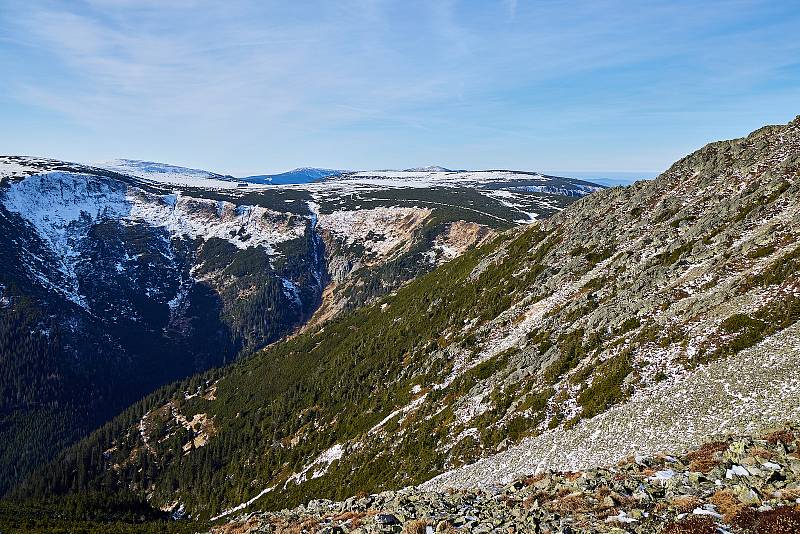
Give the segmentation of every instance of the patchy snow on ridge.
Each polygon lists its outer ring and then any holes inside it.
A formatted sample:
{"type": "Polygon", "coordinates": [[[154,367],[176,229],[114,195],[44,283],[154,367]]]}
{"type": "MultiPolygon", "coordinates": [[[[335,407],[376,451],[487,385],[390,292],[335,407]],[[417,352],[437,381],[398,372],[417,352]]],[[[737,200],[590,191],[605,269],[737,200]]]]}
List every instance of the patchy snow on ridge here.
{"type": "Polygon", "coordinates": [[[363,171],[346,174],[322,183],[350,182],[355,184],[388,187],[466,187],[489,188],[500,185],[513,188],[518,186],[520,191],[566,194],[570,196],[580,196],[602,189],[602,186],[567,178],[555,177],[559,185],[554,185],[554,178],[537,173],[499,170],[477,171],[456,171],[419,169],[406,171],[363,171]]]}
{"type": "Polygon", "coordinates": [[[172,235],[208,239],[214,237],[226,240],[243,249],[263,245],[272,253],[272,245],[303,236],[306,228],[305,219],[288,217],[284,214],[259,206],[236,205],[230,202],[191,197],[178,193],[161,197],[133,190],[128,198],[131,202],[131,211],[128,219],[132,221],[143,221],[156,226],[164,228],[172,235]]]}
{"type": "Polygon", "coordinates": [[[450,169],[444,167],[433,165],[429,165],[431,166],[408,168],[410,169],[404,169],[404,171],[409,172],[455,172],[450,169]]]}
{"type": "Polygon", "coordinates": [[[167,164],[125,159],[117,159],[104,162],[97,162],[90,164],[98,168],[108,170],[154,182],[180,186],[222,189],[235,189],[239,187],[240,181],[204,170],[187,168],[167,164]]]}
{"type": "Polygon", "coordinates": [[[72,244],[66,230],[88,225],[101,220],[118,219],[126,223],[144,222],[167,230],[171,235],[207,239],[216,237],[227,240],[241,248],[263,245],[268,246],[305,235],[305,219],[288,217],[284,214],[259,206],[236,205],[230,202],[190,197],[178,192],[168,195],[156,195],[110,180],[82,174],[57,172],[32,176],[11,185],[2,201],[8,210],[18,213],[36,227],[40,235],[45,236],[59,255],[70,257],[72,244]]]}
{"type": "Polygon", "coordinates": [[[475,186],[500,181],[511,181],[516,180],[537,181],[543,184],[549,183],[549,179],[540,174],[508,171],[430,171],[426,170],[414,171],[360,171],[337,178],[332,181],[345,181],[378,186],[413,187],[456,186],[475,186]]]}
{"type": "Polygon", "coordinates": [[[0,182],[8,178],[25,176],[37,172],[37,168],[25,162],[13,161],[4,161],[0,167],[0,182]]]}
{"type": "Polygon", "coordinates": [[[93,224],[107,220],[117,220],[124,224],[148,224],[165,230],[170,236],[207,239],[216,237],[230,242],[240,249],[264,246],[269,254],[275,254],[272,245],[303,236],[306,230],[306,219],[277,212],[258,206],[236,205],[230,202],[190,197],[177,192],[169,195],[155,195],[113,179],[71,172],[49,172],[35,175],[11,183],[0,199],[7,210],[20,216],[31,225],[48,246],[60,274],[59,279],[50,279],[31,266],[31,271],[43,284],[60,293],[82,307],[86,307],[86,303],[81,295],[76,270],[81,254],[81,246],[93,224]]]}
{"type": "Polygon", "coordinates": [[[360,244],[368,254],[379,257],[383,257],[392,253],[411,243],[410,232],[431,214],[431,210],[426,208],[386,207],[380,207],[367,210],[345,211],[339,211],[328,214],[320,214],[318,220],[318,227],[329,232],[348,245],[360,244]]]}
{"type": "Polygon", "coordinates": [[[0,184],[8,178],[20,178],[52,170],[64,170],[56,168],[68,166],[70,164],[56,160],[32,156],[0,156],[0,184]]]}

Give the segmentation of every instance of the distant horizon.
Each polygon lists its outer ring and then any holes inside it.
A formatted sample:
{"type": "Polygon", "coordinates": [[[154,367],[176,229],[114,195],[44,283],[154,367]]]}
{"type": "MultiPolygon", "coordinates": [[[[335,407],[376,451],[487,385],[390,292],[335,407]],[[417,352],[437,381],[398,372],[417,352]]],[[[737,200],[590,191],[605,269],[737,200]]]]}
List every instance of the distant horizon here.
{"type": "MultiPolygon", "coordinates": [[[[655,178],[661,172],[653,171],[615,171],[611,170],[591,171],[561,171],[530,169],[517,169],[510,168],[506,169],[450,169],[454,171],[475,171],[502,170],[522,172],[534,172],[546,175],[578,179],[604,185],[629,185],[639,180],[647,180],[655,178]]],[[[322,167],[302,166],[284,171],[249,174],[233,176],[240,179],[258,176],[273,176],[283,174],[302,169],[320,169],[350,172],[389,170],[400,171],[415,167],[406,167],[395,169],[384,168],[376,169],[336,169],[329,167],[322,167]]],[[[416,168],[422,168],[428,166],[419,166],[416,168]]]]}
{"type": "MultiPolygon", "coordinates": [[[[448,169],[454,172],[465,171],[478,171],[501,170],[520,172],[532,172],[547,175],[591,181],[600,185],[628,185],[639,180],[646,180],[655,178],[662,171],[627,171],[605,170],[552,170],[505,168],[477,168],[447,167],[443,165],[430,164],[428,165],[405,166],[396,168],[383,167],[373,168],[336,168],[328,166],[318,166],[304,165],[281,171],[270,171],[236,175],[228,172],[202,168],[194,166],[188,166],[188,168],[210,172],[217,174],[231,176],[238,179],[243,179],[262,176],[275,176],[285,174],[304,169],[344,172],[387,171],[402,171],[415,168],[440,167],[448,169]]],[[[148,163],[155,163],[182,167],[169,162],[157,162],[149,160],[133,160],[129,158],[114,158],[118,160],[140,161],[148,163]]],[[[97,162],[81,162],[90,165],[97,162]]]]}
{"type": "MultiPolygon", "coordinates": [[[[301,165],[287,170],[260,172],[244,174],[233,174],[229,172],[202,168],[195,166],[184,166],[165,161],[137,160],[130,158],[114,158],[110,161],[118,160],[123,161],[138,161],[186,168],[204,171],[240,179],[263,176],[275,176],[305,169],[314,170],[324,170],[342,172],[387,171],[402,171],[417,168],[438,167],[445,168],[454,172],[465,171],[478,171],[501,170],[520,172],[531,172],[576,179],[591,181],[600,185],[628,185],[636,181],[655,178],[662,171],[627,171],[605,170],[552,170],[505,168],[474,168],[450,167],[434,164],[398,167],[398,168],[383,167],[373,168],[337,168],[326,166],[301,165]]],[[[96,161],[92,162],[74,162],[90,165],[103,162],[96,161]]]]}
{"type": "Polygon", "coordinates": [[[441,167],[456,171],[476,171],[503,170],[521,172],[533,172],[547,175],[565,177],[597,182],[601,184],[605,180],[615,184],[632,183],[640,179],[653,179],[664,171],[594,170],[549,170],[518,168],[478,168],[450,167],[435,164],[411,166],[404,166],[393,168],[385,166],[372,168],[338,168],[327,166],[302,165],[283,170],[243,173],[232,173],[225,170],[206,168],[190,164],[180,164],[168,161],[158,161],[151,159],[143,159],[118,157],[105,160],[79,161],[38,154],[13,154],[9,153],[0,155],[18,156],[51,159],[92,166],[111,161],[139,161],[145,163],[153,163],[203,171],[239,179],[258,176],[274,176],[304,169],[327,170],[345,172],[379,171],[384,170],[402,171],[406,169],[432,167],[441,167]]]}

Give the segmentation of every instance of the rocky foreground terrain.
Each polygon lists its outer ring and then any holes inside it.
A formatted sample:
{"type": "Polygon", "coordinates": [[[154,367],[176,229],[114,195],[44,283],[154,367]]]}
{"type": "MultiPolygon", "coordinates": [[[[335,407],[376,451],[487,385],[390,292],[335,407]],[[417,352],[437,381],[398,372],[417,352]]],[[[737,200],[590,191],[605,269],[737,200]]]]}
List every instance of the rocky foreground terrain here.
{"type": "Polygon", "coordinates": [[[758,436],[735,436],[707,442],[683,455],[629,456],[613,467],[563,472],[545,471],[485,490],[453,490],[439,493],[410,490],[353,497],[341,502],[317,500],[291,510],[272,513],[250,513],[210,530],[214,534],[313,532],[338,533],[402,532],[411,534],[441,532],[505,533],[524,532],[549,533],[577,533],[581,532],[690,534],[781,533],[800,532],[800,429],[795,425],[776,429],[758,436]]]}

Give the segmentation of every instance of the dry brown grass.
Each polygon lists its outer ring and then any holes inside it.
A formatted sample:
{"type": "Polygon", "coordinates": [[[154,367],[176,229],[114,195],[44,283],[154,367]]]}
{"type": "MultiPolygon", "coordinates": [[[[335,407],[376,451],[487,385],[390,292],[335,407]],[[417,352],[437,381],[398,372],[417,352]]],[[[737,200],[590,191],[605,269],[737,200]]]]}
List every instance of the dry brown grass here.
{"type": "Polygon", "coordinates": [[[254,518],[251,518],[246,521],[226,524],[211,529],[211,534],[246,534],[252,531],[260,525],[260,522],[254,518]]]}
{"type": "Polygon", "coordinates": [[[556,491],[556,496],[559,498],[568,496],[572,494],[573,490],[567,487],[562,487],[556,491]]]}
{"type": "Polygon", "coordinates": [[[769,443],[774,444],[781,443],[785,445],[789,445],[793,443],[797,438],[793,431],[785,429],[770,433],[764,437],[769,443]]]}
{"type": "Polygon", "coordinates": [[[734,493],[729,490],[721,490],[716,492],[710,497],[709,501],[716,506],[716,507],[723,516],[726,523],[731,523],[736,515],[746,507],[739,500],[734,493]]]}
{"type": "Polygon", "coordinates": [[[276,534],[302,534],[315,533],[320,530],[320,520],[316,518],[309,518],[299,522],[289,522],[279,525],[275,525],[275,530],[276,534]]]}
{"type": "Polygon", "coordinates": [[[276,534],[304,534],[300,526],[300,525],[295,524],[293,525],[277,525],[275,530],[276,534]]]}
{"type": "Polygon", "coordinates": [[[750,451],[750,455],[761,458],[765,460],[771,460],[775,458],[776,454],[769,450],[762,447],[753,447],[750,451]]]}
{"type": "Polygon", "coordinates": [[[522,506],[525,510],[530,509],[537,500],[541,503],[551,500],[551,496],[545,493],[541,492],[537,492],[532,494],[525,498],[522,502],[522,506]]]}
{"type": "Polygon", "coordinates": [[[753,525],[753,531],[757,534],[775,534],[796,533],[800,532],[800,511],[795,507],[783,507],[772,510],[758,513],[753,525]]]}
{"type": "Polygon", "coordinates": [[[616,466],[618,467],[622,467],[622,466],[635,464],[635,457],[634,455],[631,455],[624,457],[617,462],[616,466]]]}
{"type": "Polygon", "coordinates": [[[742,508],[733,518],[730,523],[732,527],[744,532],[756,534],[781,534],[796,533],[800,532],[800,511],[797,507],[791,506],[786,506],[763,512],[759,512],[753,508],[747,507],[742,508]]]}
{"type": "Polygon", "coordinates": [[[542,480],[548,476],[548,474],[544,472],[538,474],[525,477],[522,481],[525,486],[529,486],[534,484],[542,480]]]}
{"type": "Polygon", "coordinates": [[[425,520],[419,520],[411,521],[405,524],[403,530],[404,534],[426,534],[427,528],[430,524],[425,520]]]}
{"type": "Polygon", "coordinates": [[[314,518],[310,518],[298,523],[294,523],[283,526],[277,526],[275,530],[276,534],[300,534],[313,533],[319,531],[319,519],[314,518]]]}
{"type": "Polygon", "coordinates": [[[757,517],[758,513],[754,508],[747,506],[743,506],[731,516],[728,522],[733,528],[741,532],[753,533],[752,527],[757,517]]]}
{"type": "Polygon", "coordinates": [[[728,442],[718,441],[704,444],[698,449],[687,454],[686,456],[689,461],[689,470],[699,472],[706,473],[718,465],[720,462],[718,458],[718,454],[728,449],[728,442]]]}
{"type": "Polygon", "coordinates": [[[595,501],[582,494],[570,494],[553,501],[544,504],[544,507],[556,512],[565,513],[584,513],[596,510],[599,507],[595,501]]]}
{"type": "Polygon", "coordinates": [[[349,511],[341,514],[337,515],[332,518],[335,523],[345,523],[349,521],[351,527],[355,528],[361,525],[364,517],[368,515],[367,512],[359,512],[349,511]]]}
{"type": "Polygon", "coordinates": [[[668,503],[659,503],[658,509],[663,504],[664,508],[670,507],[674,509],[679,513],[687,513],[691,512],[702,505],[702,500],[696,496],[688,495],[680,496],[673,499],[668,503]]]}
{"type": "Polygon", "coordinates": [[[707,516],[692,515],[681,520],[667,525],[662,532],[662,534],[717,534],[717,528],[713,520],[707,516]]]}

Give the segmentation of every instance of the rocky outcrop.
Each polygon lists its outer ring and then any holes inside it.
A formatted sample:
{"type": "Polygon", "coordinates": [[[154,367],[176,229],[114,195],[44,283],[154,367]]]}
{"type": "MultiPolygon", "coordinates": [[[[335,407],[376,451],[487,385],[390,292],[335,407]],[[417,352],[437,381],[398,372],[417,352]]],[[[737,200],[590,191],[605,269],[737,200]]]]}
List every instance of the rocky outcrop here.
{"type": "Polygon", "coordinates": [[[727,532],[733,534],[798,532],[800,527],[800,433],[796,425],[774,429],[761,435],[729,436],[706,442],[684,454],[660,454],[648,456],[629,456],[612,467],[561,472],[543,471],[479,491],[424,492],[409,490],[351,498],[341,502],[315,500],[295,509],[272,513],[248,514],[210,530],[214,534],[276,533],[296,530],[312,533],[444,532],[467,531],[477,533],[632,533],[695,534],[727,532]]]}
{"type": "Polygon", "coordinates": [[[350,213],[341,212],[321,217],[317,228],[325,244],[327,267],[331,282],[322,294],[321,305],[304,329],[316,326],[344,311],[379,298],[419,275],[427,273],[436,267],[461,255],[469,249],[482,245],[497,235],[497,231],[485,225],[464,221],[445,223],[431,222],[431,209],[415,208],[387,208],[350,213]],[[392,269],[393,265],[401,265],[402,269],[392,269]]]}
{"type": "Polygon", "coordinates": [[[444,231],[434,239],[434,247],[431,256],[432,261],[439,263],[450,260],[461,255],[467,250],[472,247],[478,247],[489,240],[496,235],[496,232],[486,226],[463,221],[456,221],[449,224],[444,231]]]}

